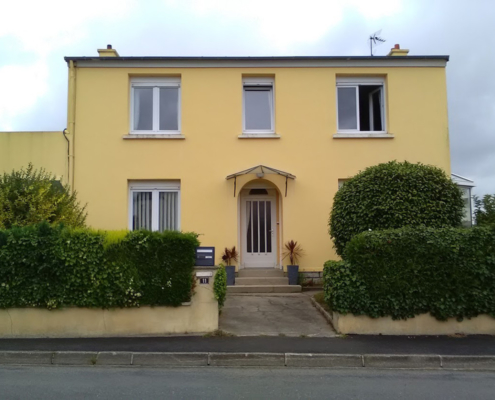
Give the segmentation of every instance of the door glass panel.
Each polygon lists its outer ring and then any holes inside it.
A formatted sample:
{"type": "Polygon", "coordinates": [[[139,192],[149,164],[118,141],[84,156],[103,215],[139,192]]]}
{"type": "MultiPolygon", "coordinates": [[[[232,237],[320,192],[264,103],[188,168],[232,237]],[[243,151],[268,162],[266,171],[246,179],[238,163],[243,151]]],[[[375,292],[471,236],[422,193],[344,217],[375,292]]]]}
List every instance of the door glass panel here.
{"type": "Polygon", "coordinates": [[[258,213],[258,206],[259,202],[257,201],[253,201],[253,251],[254,253],[258,253],[259,249],[259,232],[258,213]]]}
{"type": "Polygon", "coordinates": [[[265,214],[265,201],[260,201],[259,204],[259,208],[260,222],[259,220],[260,228],[260,253],[264,253],[266,248],[265,240],[266,238],[265,214]]]}
{"type": "Polygon", "coordinates": [[[268,253],[272,252],[272,236],[271,232],[272,228],[271,223],[271,201],[266,201],[266,223],[267,241],[267,245],[266,252],[268,253]]]}
{"type": "Polygon", "coordinates": [[[344,130],[346,129],[350,129],[354,130],[357,129],[357,105],[356,87],[338,87],[338,129],[344,130]]]}
{"type": "Polygon", "coordinates": [[[133,192],[133,214],[132,229],[135,230],[143,229],[150,230],[152,229],[152,192],[133,192]]]}
{"type": "Polygon", "coordinates": [[[251,205],[251,201],[247,201],[246,204],[246,208],[247,216],[246,214],[247,228],[247,252],[250,253],[252,252],[252,232],[251,205]]]}
{"type": "Polygon", "coordinates": [[[153,88],[134,88],[134,130],[153,130],[153,88]]]}
{"type": "Polygon", "coordinates": [[[178,192],[159,192],[159,231],[161,232],[165,230],[178,230],[178,192]]]}
{"type": "Polygon", "coordinates": [[[159,112],[159,129],[162,131],[178,131],[178,104],[179,88],[173,87],[164,87],[159,89],[160,93],[159,112]]]}

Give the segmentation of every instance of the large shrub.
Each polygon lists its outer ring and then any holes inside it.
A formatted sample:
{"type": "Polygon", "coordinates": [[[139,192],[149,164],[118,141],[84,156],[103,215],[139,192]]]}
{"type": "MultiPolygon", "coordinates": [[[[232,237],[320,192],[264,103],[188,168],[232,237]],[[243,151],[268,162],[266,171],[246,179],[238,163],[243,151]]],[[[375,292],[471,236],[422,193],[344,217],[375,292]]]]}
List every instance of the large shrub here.
{"type": "Polygon", "coordinates": [[[194,250],[198,243],[195,234],[185,234],[178,232],[155,233],[142,231],[129,233],[123,237],[121,232],[109,241],[105,232],[95,232],[85,229],[73,229],[50,225],[46,222],[40,224],[0,231],[0,308],[21,307],[39,307],[54,308],[70,306],[107,308],[114,307],[129,307],[143,305],[165,305],[176,306],[191,299],[192,275],[194,264],[194,250]]]}
{"type": "Polygon", "coordinates": [[[463,205],[462,194],[458,188],[441,169],[433,166],[393,161],[368,168],[346,182],[335,196],[329,222],[329,232],[334,241],[335,247],[338,254],[342,256],[346,245],[354,235],[364,231],[380,229],[400,228],[404,226],[455,227],[461,224],[463,212],[463,205]]]}
{"type": "Polygon", "coordinates": [[[45,221],[52,223],[63,223],[68,226],[75,227],[84,227],[86,217],[85,208],[78,203],[76,193],[71,191],[67,185],[62,185],[56,177],[42,169],[36,171],[31,164],[27,168],[19,171],[13,171],[9,174],[5,173],[0,178],[0,229],[9,229],[14,226],[25,226],[45,221]]]}
{"type": "Polygon", "coordinates": [[[334,311],[374,317],[390,316],[395,319],[404,319],[428,312],[438,319],[473,317],[480,314],[495,315],[495,227],[466,229],[458,228],[445,228],[439,229],[420,227],[362,233],[354,237],[346,247],[344,261],[339,262],[331,261],[326,263],[324,272],[326,300],[334,311]]]}

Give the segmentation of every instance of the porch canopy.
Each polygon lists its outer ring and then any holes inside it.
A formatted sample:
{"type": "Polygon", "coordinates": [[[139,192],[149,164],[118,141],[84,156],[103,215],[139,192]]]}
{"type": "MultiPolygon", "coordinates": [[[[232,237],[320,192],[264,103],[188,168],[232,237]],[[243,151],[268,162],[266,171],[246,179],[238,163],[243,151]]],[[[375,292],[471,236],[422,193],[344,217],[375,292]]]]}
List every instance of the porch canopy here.
{"type": "Polygon", "coordinates": [[[288,179],[294,179],[297,177],[289,173],[266,166],[262,165],[258,165],[253,167],[227,176],[226,179],[234,179],[234,198],[236,191],[236,180],[237,176],[249,174],[256,174],[257,178],[262,178],[266,174],[274,174],[283,176],[286,178],[285,187],[285,196],[287,196],[287,185],[288,179]]]}

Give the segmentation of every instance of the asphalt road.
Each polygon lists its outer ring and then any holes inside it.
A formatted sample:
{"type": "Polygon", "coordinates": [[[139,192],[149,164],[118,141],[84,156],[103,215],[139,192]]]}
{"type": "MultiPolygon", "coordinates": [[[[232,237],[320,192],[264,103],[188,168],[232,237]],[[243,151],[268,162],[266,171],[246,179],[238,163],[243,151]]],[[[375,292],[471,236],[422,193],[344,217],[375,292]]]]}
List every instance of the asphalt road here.
{"type": "Polygon", "coordinates": [[[364,370],[356,369],[340,370],[320,369],[208,368],[156,369],[143,369],[88,367],[4,367],[0,369],[0,399],[82,399],[91,398],[114,399],[263,399],[381,399],[433,399],[437,400],[476,399],[493,399],[495,391],[495,373],[486,372],[390,370],[364,370]]]}

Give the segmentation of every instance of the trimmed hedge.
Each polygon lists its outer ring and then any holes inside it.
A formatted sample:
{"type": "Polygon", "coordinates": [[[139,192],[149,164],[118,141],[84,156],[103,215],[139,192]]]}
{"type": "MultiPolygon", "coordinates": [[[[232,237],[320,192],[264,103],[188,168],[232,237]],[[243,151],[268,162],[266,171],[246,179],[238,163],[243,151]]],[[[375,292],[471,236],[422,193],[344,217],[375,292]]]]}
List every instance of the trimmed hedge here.
{"type": "Polygon", "coordinates": [[[447,228],[439,229],[420,227],[361,233],[353,238],[347,246],[345,252],[345,261],[330,261],[325,264],[324,272],[325,282],[325,300],[333,310],[343,314],[349,313],[374,317],[390,316],[394,319],[407,319],[423,313],[429,313],[440,321],[453,317],[459,320],[476,316],[480,314],[495,316],[495,227],[465,229],[447,228]]]}
{"type": "Polygon", "coordinates": [[[329,232],[334,242],[337,253],[342,256],[346,245],[351,239],[355,235],[370,229],[375,230],[400,228],[406,226],[426,226],[435,228],[448,227],[460,227],[463,214],[463,202],[461,192],[454,182],[439,168],[433,166],[413,163],[392,161],[374,166],[368,168],[347,181],[335,195],[329,222],[329,232]]]}
{"type": "Polygon", "coordinates": [[[162,233],[141,231],[128,233],[123,239],[109,244],[105,233],[79,229],[71,229],[42,223],[36,225],[0,231],[0,308],[23,307],[45,307],[50,309],[69,306],[107,308],[114,307],[130,307],[142,305],[164,305],[177,306],[191,298],[192,277],[195,247],[199,245],[196,235],[173,232],[162,233]]]}

